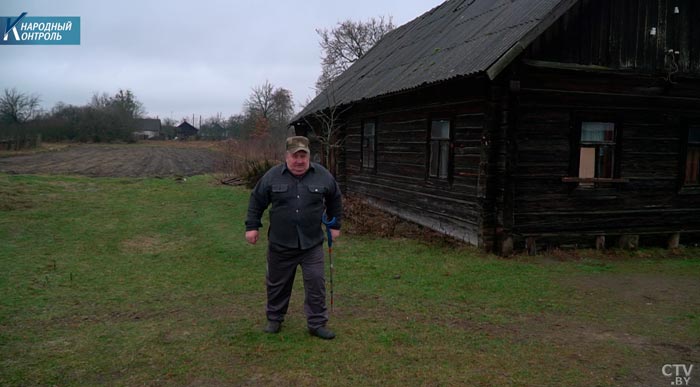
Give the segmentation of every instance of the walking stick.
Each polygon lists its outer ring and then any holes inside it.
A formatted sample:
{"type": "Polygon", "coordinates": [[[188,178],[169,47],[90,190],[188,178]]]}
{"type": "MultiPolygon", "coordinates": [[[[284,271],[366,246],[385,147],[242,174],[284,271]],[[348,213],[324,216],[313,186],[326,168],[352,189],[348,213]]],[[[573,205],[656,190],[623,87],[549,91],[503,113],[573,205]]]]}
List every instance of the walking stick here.
{"type": "Polygon", "coordinates": [[[336,218],[334,217],[329,221],[325,212],[322,217],[322,223],[326,225],[326,229],[328,242],[328,246],[330,267],[330,291],[331,295],[330,299],[331,311],[333,311],[334,300],[334,296],[333,277],[334,269],[332,257],[332,235],[330,226],[336,225],[336,218]]]}

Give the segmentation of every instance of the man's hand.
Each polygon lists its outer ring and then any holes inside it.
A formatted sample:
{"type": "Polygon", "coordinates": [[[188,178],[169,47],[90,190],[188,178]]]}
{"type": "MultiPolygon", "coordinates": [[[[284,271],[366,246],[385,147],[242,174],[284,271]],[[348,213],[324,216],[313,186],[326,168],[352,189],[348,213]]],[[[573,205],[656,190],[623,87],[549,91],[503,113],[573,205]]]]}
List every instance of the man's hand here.
{"type": "Polygon", "coordinates": [[[246,231],[245,236],[247,242],[254,245],[257,241],[259,236],[259,234],[258,230],[249,230],[251,231],[246,231]]]}
{"type": "Polygon", "coordinates": [[[334,241],[338,238],[339,238],[341,233],[340,230],[331,228],[330,230],[332,238],[334,241]]]}

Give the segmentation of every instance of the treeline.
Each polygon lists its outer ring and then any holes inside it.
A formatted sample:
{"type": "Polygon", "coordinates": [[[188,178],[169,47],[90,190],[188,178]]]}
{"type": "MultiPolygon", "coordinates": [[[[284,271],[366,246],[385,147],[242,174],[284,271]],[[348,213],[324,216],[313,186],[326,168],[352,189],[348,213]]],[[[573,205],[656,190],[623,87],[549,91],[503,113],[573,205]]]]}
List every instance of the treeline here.
{"type": "MultiPolygon", "coordinates": [[[[78,106],[61,103],[56,104],[50,111],[44,111],[39,108],[40,96],[24,94],[13,88],[4,90],[0,98],[0,147],[19,149],[36,145],[36,139],[54,142],[64,141],[87,142],[134,142],[134,133],[139,129],[136,120],[144,116],[144,106],[130,90],[119,90],[114,96],[105,93],[93,95],[89,103],[83,106],[78,106]]],[[[287,133],[287,125],[295,112],[291,92],[284,88],[276,87],[267,81],[263,84],[252,88],[250,96],[244,103],[243,112],[226,118],[219,116],[206,118],[202,123],[196,138],[212,140],[235,139],[282,143],[287,133]]],[[[176,125],[187,119],[183,118],[179,123],[170,117],[162,121],[160,138],[172,139],[178,136],[176,125]]]]}
{"type": "Polygon", "coordinates": [[[4,142],[4,147],[18,149],[35,146],[37,141],[65,141],[92,142],[133,141],[134,120],[141,117],[144,113],[143,106],[130,90],[120,90],[112,96],[105,93],[93,95],[90,102],[83,106],[78,106],[59,103],[49,111],[42,111],[39,107],[39,97],[19,92],[15,89],[5,89],[0,98],[0,141],[4,142]]]}

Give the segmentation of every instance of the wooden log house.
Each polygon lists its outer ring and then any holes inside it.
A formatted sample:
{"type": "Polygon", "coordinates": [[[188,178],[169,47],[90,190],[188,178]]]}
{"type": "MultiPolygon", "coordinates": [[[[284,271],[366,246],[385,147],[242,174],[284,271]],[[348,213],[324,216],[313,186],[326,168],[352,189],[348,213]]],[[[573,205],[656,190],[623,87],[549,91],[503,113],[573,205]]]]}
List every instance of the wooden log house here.
{"type": "Polygon", "coordinates": [[[450,0],[386,35],[382,40],[305,107],[292,121],[297,134],[313,136],[324,133],[322,118],[334,113],[344,141],[336,173],[344,190],[404,218],[502,255],[526,249],[533,253],[548,246],[568,245],[597,247],[660,244],[673,246],[700,243],[700,1],[686,0],[450,0]]]}

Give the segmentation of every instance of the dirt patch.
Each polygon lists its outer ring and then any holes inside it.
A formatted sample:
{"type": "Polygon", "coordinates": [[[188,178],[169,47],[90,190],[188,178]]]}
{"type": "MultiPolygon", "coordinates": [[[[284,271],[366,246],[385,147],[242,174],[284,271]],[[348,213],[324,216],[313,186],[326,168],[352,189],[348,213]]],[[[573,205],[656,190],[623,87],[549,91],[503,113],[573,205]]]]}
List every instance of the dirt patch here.
{"type": "Polygon", "coordinates": [[[675,276],[666,276],[654,273],[647,274],[637,273],[639,274],[613,275],[588,275],[564,280],[567,284],[571,285],[580,292],[598,299],[607,300],[611,297],[623,304],[629,306],[649,306],[662,307],[673,310],[683,306],[691,306],[700,311],[700,300],[697,296],[700,292],[700,284],[694,276],[686,278],[675,276]]]}
{"type": "Polygon", "coordinates": [[[456,247],[465,246],[465,244],[440,233],[401,218],[382,210],[372,206],[363,201],[360,197],[353,195],[346,195],[343,200],[343,230],[349,235],[368,235],[376,237],[393,238],[404,238],[418,240],[426,243],[433,244],[447,245],[456,247]]]}
{"type": "Polygon", "coordinates": [[[171,145],[165,144],[144,145],[140,144],[109,145],[93,144],[71,146],[54,151],[0,158],[0,172],[20,174],[49,174],[78,175],[94,177],[155,177],[188,176],[212,173],[219,157],[219,153],[211,149],[211,146],[184,146],[178,142],[171,145]]]}

